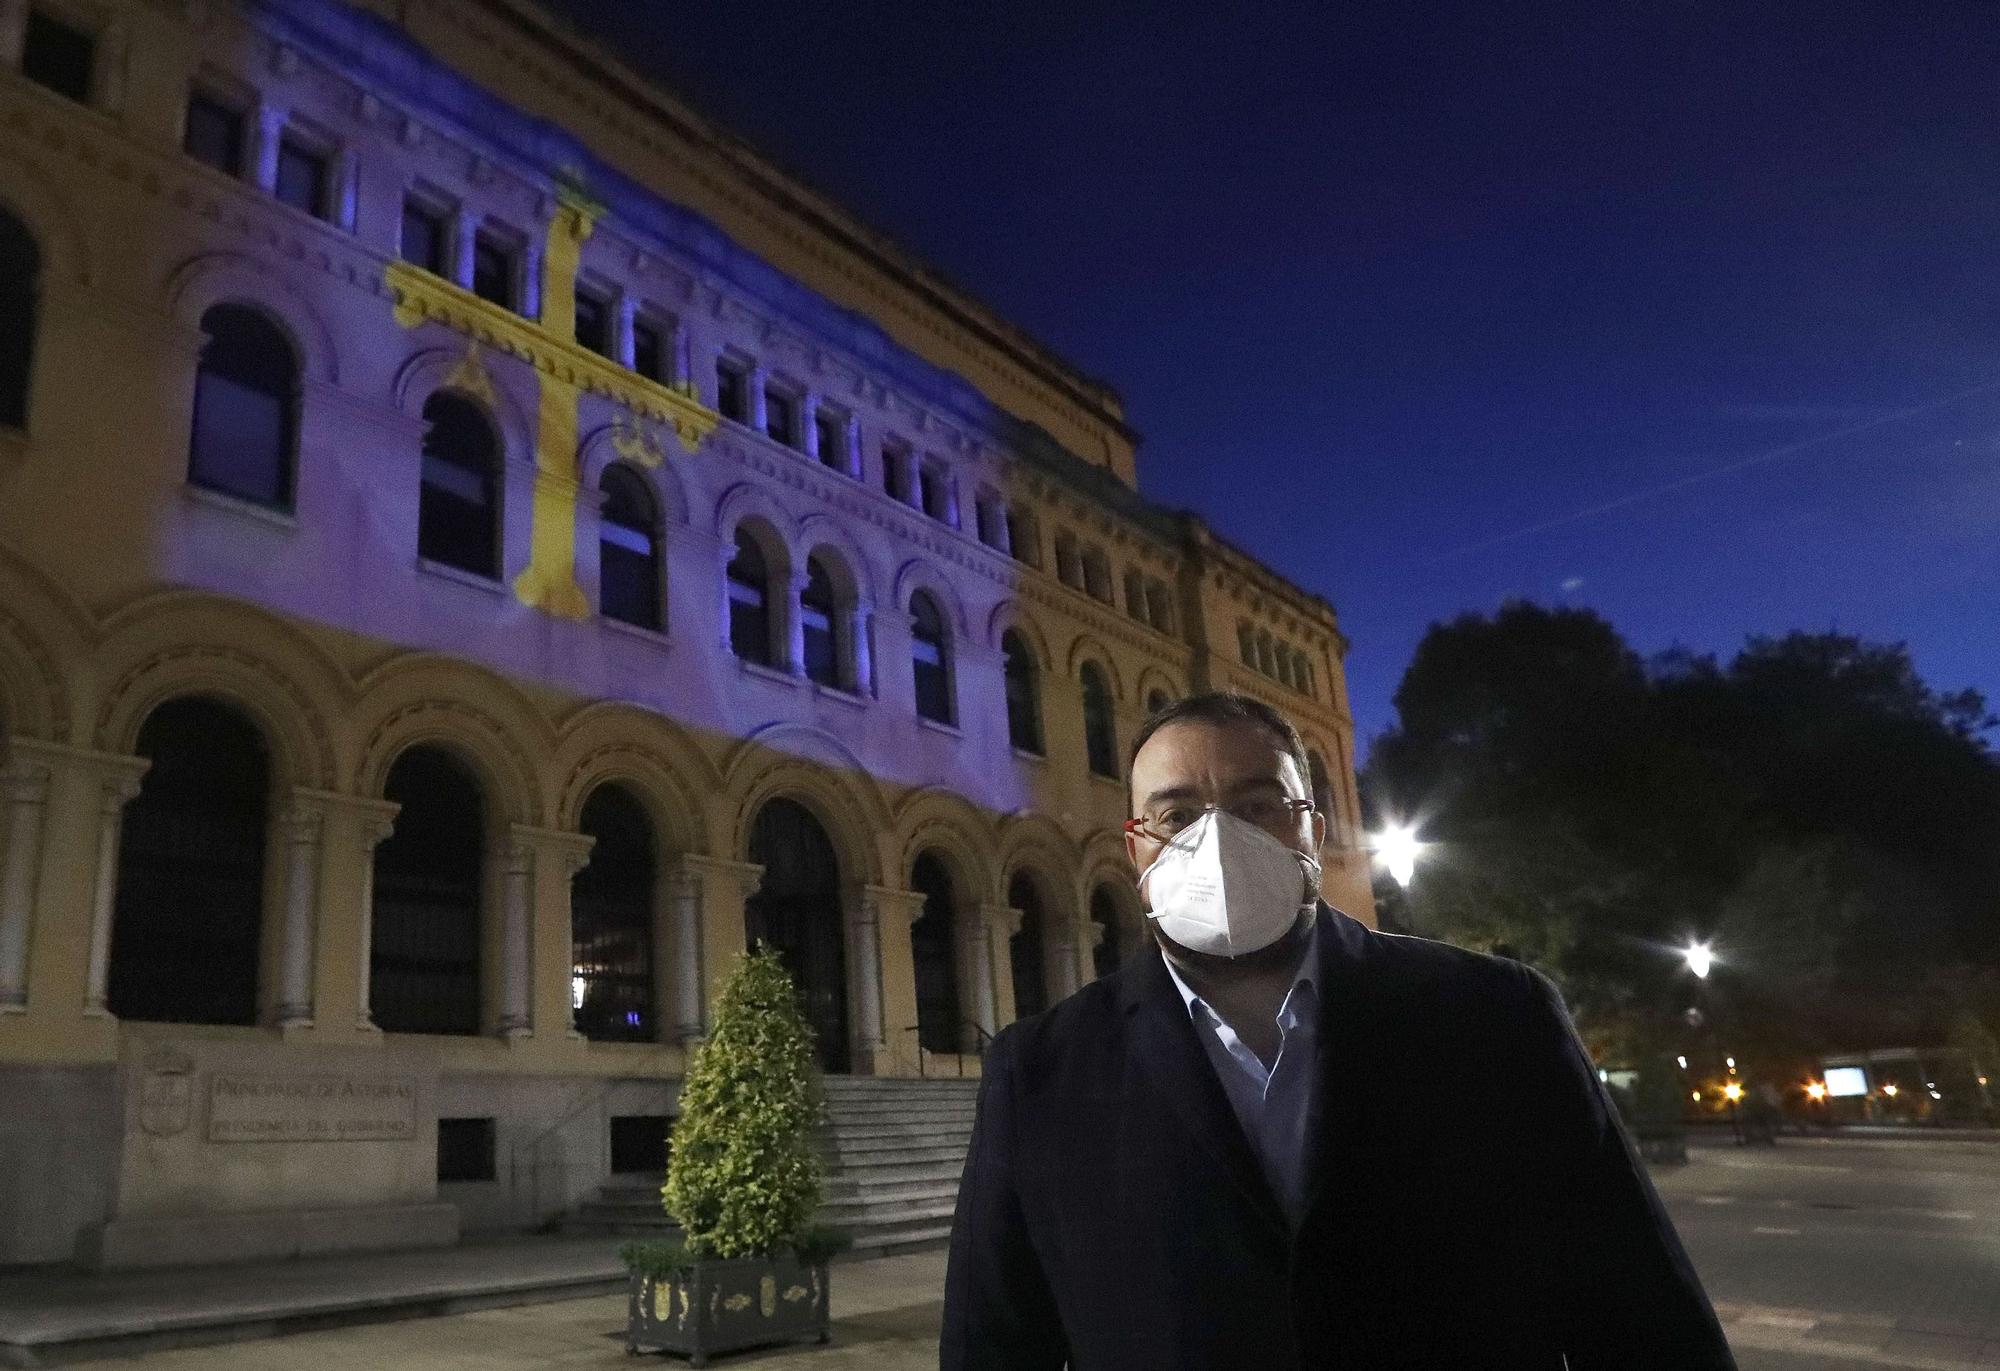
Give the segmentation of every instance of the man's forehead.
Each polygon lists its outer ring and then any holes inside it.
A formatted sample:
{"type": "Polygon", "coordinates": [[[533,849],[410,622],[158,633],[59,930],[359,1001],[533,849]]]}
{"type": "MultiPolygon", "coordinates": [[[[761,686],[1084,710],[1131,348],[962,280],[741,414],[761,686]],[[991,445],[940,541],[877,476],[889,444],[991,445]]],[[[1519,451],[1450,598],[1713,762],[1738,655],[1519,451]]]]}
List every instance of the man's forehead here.
{"type": "Polygon", "coordinates": [[[1134,778],[1145,792],[1186,781],[1212,781],[1225,785],[1280,778],[1286,773],[1291,751],[1266,727],[1248,719],[1219,722],[1204,720],[1181,720],[1167,724],[1145,742],[1134,762],[1134,778]]]}

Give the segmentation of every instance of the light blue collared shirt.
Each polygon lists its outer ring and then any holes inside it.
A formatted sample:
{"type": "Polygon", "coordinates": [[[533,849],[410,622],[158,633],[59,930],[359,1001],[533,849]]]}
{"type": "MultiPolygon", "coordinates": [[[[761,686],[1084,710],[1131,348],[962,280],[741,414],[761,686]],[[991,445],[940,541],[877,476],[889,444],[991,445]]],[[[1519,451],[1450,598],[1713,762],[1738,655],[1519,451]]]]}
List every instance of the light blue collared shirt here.
{"type": "Polygon", "coordinates": [[[1270,1069],[1223,1018],[1188,985],[1163,949],[1160,954],[1188,1009],[1192,1022],[1268,1182],[1296,1229],[1303,1216],[1308,1115],[1314,1086],[1314,1064],[1319,1005],[1315,986],[1317,917],[1309,927],[1299,968],[1275,1019],[1281,1034],[1279,1051],[1270,1069]]]}

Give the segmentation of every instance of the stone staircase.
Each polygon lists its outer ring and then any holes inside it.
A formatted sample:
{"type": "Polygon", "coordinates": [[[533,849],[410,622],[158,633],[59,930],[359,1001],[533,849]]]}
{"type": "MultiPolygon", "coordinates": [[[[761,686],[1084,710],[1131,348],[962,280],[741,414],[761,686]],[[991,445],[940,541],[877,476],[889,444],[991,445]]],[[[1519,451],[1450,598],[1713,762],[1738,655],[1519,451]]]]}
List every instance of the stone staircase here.
{"type": "MultiPolygon", "coordinates": [[[[825,1189],[819,1220],[851,1234],[856,1254],[875,1254],[933,1244],[948,1237],[971,1131],[978,1081],[831,1077],[824,1079],[827,1121],[816,1143],[824,1165],[825,1189]]],[[[660,1205],[661,1176],[614,1176],[562,1223],[564,1231],[659,1237],[675,1230],[660,1205]]]]}

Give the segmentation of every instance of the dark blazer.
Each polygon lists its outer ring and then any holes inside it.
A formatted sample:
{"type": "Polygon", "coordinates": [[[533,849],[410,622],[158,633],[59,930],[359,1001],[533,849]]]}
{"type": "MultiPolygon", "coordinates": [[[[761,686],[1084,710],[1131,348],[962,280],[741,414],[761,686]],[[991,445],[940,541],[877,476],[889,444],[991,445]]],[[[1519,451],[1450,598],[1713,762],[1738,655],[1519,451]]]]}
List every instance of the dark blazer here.
{"type": "Polygon", "coordinates": [[[1322,905],[1318,915],[1319,1045],[1307,1216],[1294,1234],[1268,1186],[1158,953],[1150,947],[1118,972],[992,1040],[951,1240],[941,1345],[943,1371],[1143,1368],[1147,1371],[1312,1368],[1526,1368],[1583,1371],[1734,1368],[1717,1320],[1549,980],[1519,964],[1420,939],[1382,934],[1322,905]]]}

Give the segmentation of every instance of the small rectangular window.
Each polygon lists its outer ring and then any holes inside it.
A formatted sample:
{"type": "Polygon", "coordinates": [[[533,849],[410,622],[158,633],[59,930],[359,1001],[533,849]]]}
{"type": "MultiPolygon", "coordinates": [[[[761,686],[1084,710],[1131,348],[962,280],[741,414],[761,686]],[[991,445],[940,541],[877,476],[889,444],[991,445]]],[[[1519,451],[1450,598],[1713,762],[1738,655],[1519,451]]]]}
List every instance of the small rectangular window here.
{"type": "Polygon", "coordinates": [[[745,368],[726,360],[717,360],[717,393],[718,411],[726,418],[739,423],[747,423],[749,418],[748,405],[748,377],[745,368]]]}
{"type": "Polygon", "coordinates": [[[481,298],[507,309],[515,309],[515,253],[510,246],[495,236],[483,230],[474,235],[472,291],[481,298]]]}
{"type": "Polygon", "coordinates": [[[666,369],[667,350],[664,332],[657,323],[642,317],[633,321],[633,369],[640,374],[656,381],[666,382],[672,379],[666,369]]]}
{"type": "Polygon", "coordinates": [[[841,416],[825,409],[815,411],[814,419],[819,460],[822,465],[841,472],[848,471],[847,425],[841,416]]]}
{"type": "Polygon", "coordinates": [[[614,1116],[609,1120],[610,1169],[613,1174],[623,1175],[641,1174],[662,1177],[668,1167],[672,1118],[665,1115],[642,1115],[638,1116],[614,1116]]]}
{"type": "Polygon", "coordinates": [[[924,463],[919,470],[919,503],[924,513],[935,519],[948,522],[950,513],[948,488],[943,472],[930,463],[924,463]]]}
{"type": "Polygon", "coordinates": [[[194,159],[228,175],[239,175],[243,165],[246,122],[242,112],[203,94],[197,93],[190,97],[185,117],[184,151],[194,159]]]}
{"type": "Polygon", "coordinates": [[[474,1118],[439,1118],[438,1123],[437,1179],[439,1183],[494,1181],[497,1177],[495,1135],[495,1120],[490,1117],[474,1118]]]}
{"type": "Polygon", "coordinates": [[[575,297],[575,336],[578,343],[593,352],[606,356],[611,353],[611,302],[603,296],[579,288],[575,297]]]}
{"type": "Polygon", "coordinates": [[[797,404],[793,397],[782,391],[767,387],[765,392],[766,410],[766,433],[773,440],[788,446],[796,446],[798,442],[797,413],[797,404]]]}
{"type": "Polygon", "coordinates": [[[900,448],[885,444],[881,451],[883,489],[886,494],[900,501],[906,499],[903,487],[903,473],[905,454],[900,448]]]}
{"type": "Polygon", "coordinates": [[[93,34],[38,9],[30,9],[23,39],[21,70],[26,78],[58,94],[80,103],[89,103],[92,93],[97,40],[93,34]]]}
{"type": "Polygon", "coordinates": [[[326,218],[328,168],[329,164],[326,156],[288,137],[282,137],[279,148],[274,193],[281,202],[317,218],[326,218]]]}
{"type": "Polygon", "coordinates": [[[419,202],[406,197],[403,204],[401,228],[401,256],[406,261],[440,276],[449,274],[449,241],[447,216],[419,202]]]}

